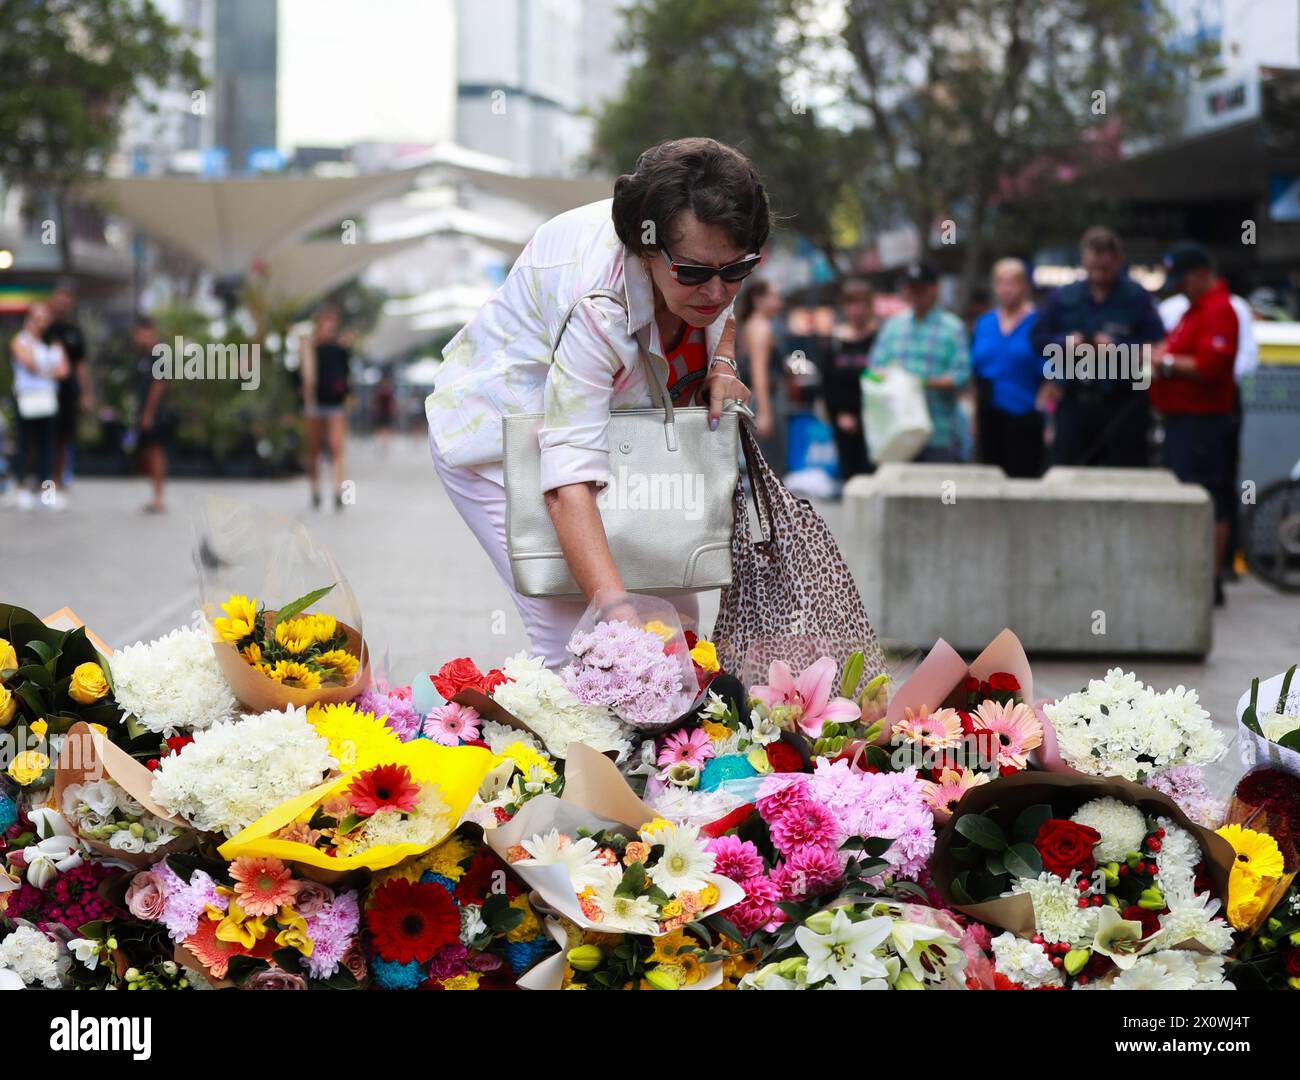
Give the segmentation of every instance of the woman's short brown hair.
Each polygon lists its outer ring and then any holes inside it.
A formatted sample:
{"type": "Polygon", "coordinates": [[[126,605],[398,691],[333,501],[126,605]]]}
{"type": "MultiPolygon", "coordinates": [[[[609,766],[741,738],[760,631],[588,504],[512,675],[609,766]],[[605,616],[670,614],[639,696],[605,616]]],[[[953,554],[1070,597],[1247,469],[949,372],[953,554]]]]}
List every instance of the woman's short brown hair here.
{"type": "Polygon", "coordinates": [[[671,242],[670,232],[679,213],[689,209],[702,224],[721,227],[744,254],[757,253],[767,241],[770,229],[770,211],[766,192],[756,169],[740,151],[710,138],[694,137],[665,141],[644,151],[638,158],[634,172],[620,176],[615,183],[612,216],[618,238],[633,253],[659,249],[664,240],[671,242]]]}

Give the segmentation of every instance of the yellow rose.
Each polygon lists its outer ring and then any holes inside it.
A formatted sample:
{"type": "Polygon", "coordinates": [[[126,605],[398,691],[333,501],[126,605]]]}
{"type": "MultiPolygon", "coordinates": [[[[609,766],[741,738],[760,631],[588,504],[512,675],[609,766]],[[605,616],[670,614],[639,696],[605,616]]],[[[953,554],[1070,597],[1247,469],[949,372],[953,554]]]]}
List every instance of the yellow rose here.
{"type": "Polygon", "coordinates": [[[17,754],[8,769],[8,774],[19,786],[27,786],[38,780],[49,767],[50,761],[47,755],[33,750],[28,750],[17,754]]]}
{"type": "Polygon", "coordinates": [[[15,669],[19,666],[15,650],[10,642],[6,639],[0,637],[0,672],[11,669],[15,669]]]}
{"type": "Polygon", "coordinates": [[[720,891],[717,885],[709,881],[699,893],[701,908],[706,909],[712,906],[718,902],[720,898],[720,891]]]}
{"type": "Polygon", "coordinates": [[[660,637],[663,641],[668,642],[672,640],[676,635],[677,631],[667,625],[659,620],[651,620],[644,625],[643,629],[660,637]]]}
{"type": "Polygon", "coordinates": [[[717,658],[716,647],[713,642],[701,639],[691,651],[691,658],[706,672],[715,672],[721,669],[717,658]]]}
{"type": "Polygon", "coordinates": [[[0,684],[0,727],[8,726],[16,713],[18,700],[8,689],[0,684]]]}
{"type": "Polygon", "coordinates": [[[39,738],[45,736],[48,732],[48,724],[43,718],[37,720],[30,725],[31,732],[39,738]]]}
{"type": "Polygon", "coordinates": [[[92,662],[81,663],[74,671],[68,690],[69,696],[79,704],[88,705],[103,698],[108,692],[108,683],[99,664],[92,662]]]}

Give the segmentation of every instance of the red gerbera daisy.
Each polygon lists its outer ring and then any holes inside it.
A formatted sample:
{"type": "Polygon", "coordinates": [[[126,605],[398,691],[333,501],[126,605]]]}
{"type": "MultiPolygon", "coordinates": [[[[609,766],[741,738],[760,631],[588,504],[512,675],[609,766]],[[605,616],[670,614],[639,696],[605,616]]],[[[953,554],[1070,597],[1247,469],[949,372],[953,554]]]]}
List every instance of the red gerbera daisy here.
{"type": "Polygon", "coordinates": [[[419,786],[412,779],[409,769],[404,765],[386,764],[361,773],[348,788],[347,795],[357,813],[364,816],[371,816],[383,810],[396,810],[404,813],[413,811],[418,804],[419,786]]]}
{"type": "Polygon", "coordinates": [[[367,922],[376,952],[383,960],[400,963],[426,962],[441,948],[459,938],[460,922],[458,910],[450,894],[441,885],[433,883],[423,884],[393,878],[373,892],[371,905],[367,913],[367,922]]]}

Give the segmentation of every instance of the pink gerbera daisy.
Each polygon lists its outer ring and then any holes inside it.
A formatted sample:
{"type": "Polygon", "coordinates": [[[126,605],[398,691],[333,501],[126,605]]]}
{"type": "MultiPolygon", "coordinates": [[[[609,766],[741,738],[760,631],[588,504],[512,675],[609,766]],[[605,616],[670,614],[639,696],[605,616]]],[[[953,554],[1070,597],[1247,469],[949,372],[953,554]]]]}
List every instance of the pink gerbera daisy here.
{"type": "Polygon", "coordinates": [[[787,855],[797,849],[809,845],[837,848],[843,837],[842,829],[834,813],[824,805],[809,799],[786,809],[769,824],[769,831],[773,844],[781,852],[787,855]]]}
{"type": "Polygon", "coordinates": [[[925,748],[939,750],[955,748],[960,744],[963,732],[959,715],[953,708],[941,708],[931,713],[927,705],[923,704],[916,709],[905,708],[905,718],[895,723],[891,734],[912,743],[918,743],[925,748]]]}
{"type": "Polygon", "coordinates": [[[973,718],[973,726],[976,731],[990,731],[996,738],[997,762],[999,766],[1011,766],[1017,769],[1023,769],[1028,765],[1027,753],[1042,744],[1043,730],[1041,723],[1031,707],[1023,703],[1008,702],[1004,703],[987,700],[978,705],[973,718]]]}
{"type": "Polygon", "coordinates": [[[293,878],[290,870],[277,858],[244,856],[235,859],[230,868],[230,875],[235,880],[234,890],[244,911],[253,916],[275,915],[282,906],[291,906],[300,888],[300,883],[293,878]]]}
{"type": "Polygon", "coordinates": [[[672,734],[667,737],[657,759],[658,765],[665,768],[680,763],[685,763],[701,768],[714,753],[710,737],[703,729],[696,729],[689,732],[679,731],[672,734]]]}
{"type": "Polygon", "coordinates": [[[716,856],[714,869],[716,873],[733,881],[740,882],[763,873],[764,864],[756,846],[751,841],[744,841],[735,836],[728,835],[712,839],[705,848],[716,856]]]}
{"type": "Polygon", "coordinates": [[[990,778],[985,774],[966,769],[960,770],[946,769],[941,772],[939,782],[922,781],[925,800],[938,820],[946,820],[953,813],[961,799],[971,788],[988,783],[990,778]]]}
{"type": "Polygon", "coordinates": [[[474,708],[458,704],[454,702],[431,709],[423,726],[423,732],[430,739],[444,746],[455,746],[478,739],[480,735],[479,725],[480,715],[474,708]]]}

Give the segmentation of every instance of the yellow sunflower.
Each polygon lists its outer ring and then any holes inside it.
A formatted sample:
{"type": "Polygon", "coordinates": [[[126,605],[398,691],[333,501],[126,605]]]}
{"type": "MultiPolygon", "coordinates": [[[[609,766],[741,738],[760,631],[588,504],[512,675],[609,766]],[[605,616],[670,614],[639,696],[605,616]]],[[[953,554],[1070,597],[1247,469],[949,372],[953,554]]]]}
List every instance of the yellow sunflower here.
{"type": "Polygon", "coordinates": [[[314,622],[306,618],[292,618],[276,625],[274,635],[277,644],[291,653],[296,655],[304,653],[316,643],[314,622]]]}
{"type": "Polygon", "coordinates": [[[267,671],[268,677],[281,684],[293,688],[311,690],[319,689],[321,685],[321,675],[302,663],[296,661],[280,660],[267,671]]]}
{"type": "Polygon", "coordinates": [[[242,595],[232,594],[228,600],[221,605],[227,616],[216,618],[212,624],[222,640],[234,644],[251,635],[255,631],[258,601],[242,595]]]}
{"type": "Polygon", "coordinates": [[[357,672],[359,665],[359,659],[343,649],[332,649],[315,656],[315,662],[320,665],[332,669],[336,674],[340,682],[345,683],[349,682],[357,672]]]}

